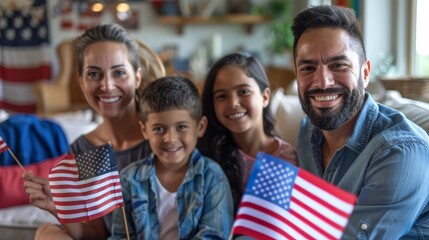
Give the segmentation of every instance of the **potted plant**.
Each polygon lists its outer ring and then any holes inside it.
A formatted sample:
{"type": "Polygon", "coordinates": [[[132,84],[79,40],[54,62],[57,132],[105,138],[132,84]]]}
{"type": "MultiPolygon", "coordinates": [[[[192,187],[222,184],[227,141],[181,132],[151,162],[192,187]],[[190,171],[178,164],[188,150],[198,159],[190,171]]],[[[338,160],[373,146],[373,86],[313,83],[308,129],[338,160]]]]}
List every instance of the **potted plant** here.
{"type": "Polygon", "coordinates": [[[268,46],[267,46],[269,53],[273,54],[273,59],[280,58],[280,63],[273,63],[273,65],[291,65],[291,51],[293,44],[294,38],[291,29],[292,22],[290,10],[291,9],[292,1],[290,0],[273,0],[268,3],[268,9],[269,13],[272,17],[272,21],[268,24],[267,29],[267,35],[269,38],[268,46]]]}

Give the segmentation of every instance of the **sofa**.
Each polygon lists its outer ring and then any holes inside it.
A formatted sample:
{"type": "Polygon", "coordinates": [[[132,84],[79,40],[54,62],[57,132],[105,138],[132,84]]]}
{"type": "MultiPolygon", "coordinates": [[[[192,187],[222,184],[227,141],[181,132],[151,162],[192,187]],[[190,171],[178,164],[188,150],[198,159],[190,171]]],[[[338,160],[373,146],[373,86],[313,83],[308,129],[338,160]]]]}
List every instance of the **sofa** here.
{"type": "MultiPolygon", "coordinates": [[[[300,122],[304,115],[297,94],[296,82],[293,82],[287,86],[276,85],[276,88],[272,91],[271,108],[277,120],[276,128],[280,136],[292,145],[296,146],[300,122]]],[[[48,222],[58,223],[56,219],[45,211],[35,208],[28,204],[22,204],[15,206],[11,206],[4,208],[0,208],[0,231],[2,234],[0,238],[5,240],[12,239],[33,239],[35,230],[39,225],[48,222]]],[[[386,91],[378,86],[375,89],[372,85],[370,90],[374,99],[390,107],[400,110],[410,119],[422,127],[425,131],[429,133],[429,104],[402,97],[399,92],[393,91],[386,91]]],[[[70,143],[80,135],[93,129],[100,123],[101,119],[94,120],[91,112],[87,110],[50,115],[49,118],[59,123],[63,128],[70,143]]],[[[7,113],[0,111],[0,122],[8,117],[7,113]]],[[[20,179],[21,169],[16,170],[15,178],[20,179]]],[[[2,200],[11,197],[7,194],[0,196],[2,200]]],[[[17,182],[17,187],[23,190],[22,183],[17,182]]],[[[26,198],[25,193],[21,193],[21,198],[26,198]]]]}

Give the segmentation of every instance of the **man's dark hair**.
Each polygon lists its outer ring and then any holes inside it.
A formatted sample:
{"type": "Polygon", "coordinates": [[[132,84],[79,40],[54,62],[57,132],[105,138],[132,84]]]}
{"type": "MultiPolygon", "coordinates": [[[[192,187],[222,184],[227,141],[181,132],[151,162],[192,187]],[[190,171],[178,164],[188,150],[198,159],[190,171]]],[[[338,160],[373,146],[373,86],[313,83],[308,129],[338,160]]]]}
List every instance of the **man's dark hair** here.
{"type": "Polygon", "coordinates": [[[352,39],[356,40],[356,47],[355,49],[359,55],[360,64],[366,59],[366,53],[362,37],[354,11],[352,9],[333,5],[321,5],[306,9],[301,12],[295,17],[291,28],[294,36],[294,43],[293,48],[294,54],[294,58],[296,58],[296,49],[298,41],[303,33],[309,30],[313,29],[326,27],[339,28],[343,29],[348,32],[352,39]]]}
{"type": "Polygon", "coordinates": [[[202,109],[200,95],[194,83],[185,77],[175,76],[166,77],[160,78],[150,83],[143,91],[140,101],[140,109],[141,107],[140,116],[142,121],[146,123],[149,113],[158,113],[170,110],[187,110],[193,119],[198,122],[202,116],[202,109]]]}

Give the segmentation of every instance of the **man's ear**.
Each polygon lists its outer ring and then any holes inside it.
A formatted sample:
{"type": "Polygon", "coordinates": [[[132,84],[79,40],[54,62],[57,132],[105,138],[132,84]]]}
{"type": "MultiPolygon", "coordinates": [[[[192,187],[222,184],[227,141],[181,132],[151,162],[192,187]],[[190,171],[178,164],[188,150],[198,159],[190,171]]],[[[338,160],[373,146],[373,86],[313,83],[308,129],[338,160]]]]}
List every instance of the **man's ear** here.
{"type": "Polygon", "coordinates": [[[145,140],[148,140],[148,138],[146,130],[147,130],[145,124],[141,121],[139,121],[140,129],[143,136],[145,140]]]}
{"type": "Polygon", "coordinates": [[[370,78],[371,63],[369,59],[366,59],[363,64],[361,70],[361,75],[363,80],[364,88],[366,88],[368,86],[370,78]]]}
{"type": "Polygon", "coordinates": [[[205,116],[203,116],[198,123],[197,127],[197,131],[198,137],[202,137],[204,134],[206,130],[208,123],[207,117],[205,116]]]}

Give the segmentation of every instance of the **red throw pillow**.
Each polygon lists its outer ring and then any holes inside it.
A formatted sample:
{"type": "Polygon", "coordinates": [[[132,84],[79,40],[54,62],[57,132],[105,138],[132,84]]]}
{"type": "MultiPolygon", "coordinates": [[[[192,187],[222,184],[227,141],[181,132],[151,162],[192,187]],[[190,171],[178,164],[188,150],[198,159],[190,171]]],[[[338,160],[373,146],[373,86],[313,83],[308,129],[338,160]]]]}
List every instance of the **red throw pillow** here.
{"type": "MultiPolygon", "coordinates": [[[[0,208],[4,208],[18,205],[29,204],[28,196],[23,185],[24,181],[21,176],[23,171],[17,164],[12,166],[0,167],[0,208]]],[[[48,159],[41,162],[24,166],[26,171],[32,171],[35,175],[47,178],[49,174],[50,170],[53,166],[58,160],[58,158],[51,158],[53,159],[48,159]]]]}

